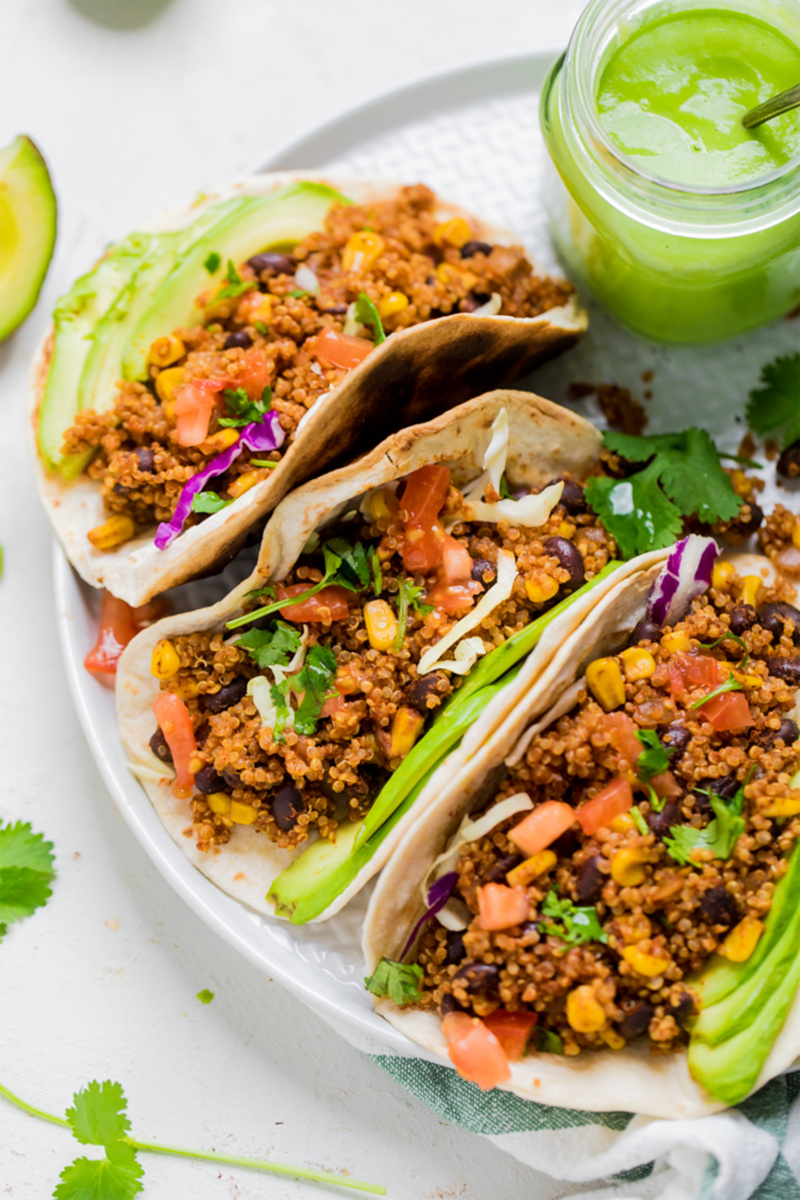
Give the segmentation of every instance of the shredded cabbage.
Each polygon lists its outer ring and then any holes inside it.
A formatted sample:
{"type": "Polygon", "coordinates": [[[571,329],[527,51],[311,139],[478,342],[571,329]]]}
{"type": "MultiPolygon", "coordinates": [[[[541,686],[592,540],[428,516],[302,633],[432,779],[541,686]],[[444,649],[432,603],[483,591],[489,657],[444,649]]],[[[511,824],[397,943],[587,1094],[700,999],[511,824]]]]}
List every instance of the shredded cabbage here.
{"type": "Polygon", "coordinates": [[[478,820],[472,820],[469,816],[465,816],[447,848],[431,864],[423,879],[421,886],[423,899],[427,905],[428,889],[428,880],[433,876],[434,881],[453,870],[458,860],[462,846],[485,836],[497,825],[519,812],[533,809],[533,802],[527,793],[521,792],[506,798],[493,805],[478,820]]]}
{"type": "Polygon", "coordinates": [[[484,494],[489,481],[499,495],[501,478],[506,468],[509,436],[508,412],[503,407],[498,413],[491,427],[491,438],[482,462],[483,472],[463,492],[465,501],[480,500],[484,494]]]}
{"type": "MultiPolygon", "coordinates": [[[[272,685],[266,676],[262,675],[253,678],[248,682],[247,694],[252,697],[264,727],[274,730],[278,719],[278,713],[271,694],[272,685]]],[[[288,705],[289,711],[284,723],[284,728],[293,728],[294,722],[294,710],[288,705]]],[[[282,668],[272,668],[276,675],[276,682],[281,682],[277,677],[278,670],[283,674],[282,668]]]]}
{"type": "Polygon", "coordinates": [[[319,282],[317,277],[313,271],[305,264],[301,264],[297,269],[295,273],[294,280],[297,287],[304,290],[309,293],[313,294],[317,292],[319,287],[319,282]]]}
{"type": "Polygon", "coordinates": [[[349,303],[347,309],[346,318],[344,323],[342,333],[348,336],[357,336],[364,331],[365,327],[357,320],[356,313],[356,301],[349,303]]]}
{"type": "Polygon", "coordinates": [[[560,481],[547,487],[541,493],[528,495],[518,500],[502,499],[495,503],[466,499],[459,516],[460,520],[473,520],[495,523],[502,520],[514,525],[537,527],[544,524],[559,501],[563,490],[564,483],[560,481]]]}
{"type": "Polygon", "coordinates": [[[500,311],[502,307],[502,299],[500,293],[492,293],[489,300],[473,311],[470,315],[480,317],[497,315],[500,311]]]}
{"type": "Polygon", "coordinates": [[[175,773],[168,768],[166,769],[157,770],[145,764],[138,764],[129,762],[126,764],[129,771],[142,783],[153,782],[160,782],[173,778],[175,773]]]}
{"type": "Polygon", "coordinates": [[[450,660],[439,661],[438,668],[460,675],[468,673],[479,657],[486,653],[486,646],[480,637],[465,638],[455,649],[454,658],[450,660]]]}
{"type": "Polygon", "coordinates": [[[417,670],[418,675],[426,674],[436,667],[445,652],[462,639],[466,633],[480,624],[492,610],[510,597],[516,576],[516,562],[513,552],[502,550],[498,552],[497,567],[497,579],[490,589],[483,595],[473,610],[455,624],[437,644],[425,651],[419,662],[417,670]]]}

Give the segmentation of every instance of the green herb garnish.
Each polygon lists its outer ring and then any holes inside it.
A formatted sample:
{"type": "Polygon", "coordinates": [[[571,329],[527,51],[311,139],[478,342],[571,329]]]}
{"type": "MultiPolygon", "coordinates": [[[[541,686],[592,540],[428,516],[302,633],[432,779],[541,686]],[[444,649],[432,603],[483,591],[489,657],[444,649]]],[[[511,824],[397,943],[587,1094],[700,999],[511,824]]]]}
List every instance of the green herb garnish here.
{"type": "Polygon", "coordinates": [[[259,459],[250,459],[250,465],[252,466],[266,468],[273,468],[280,464],[276,461],[271,461],[259,459]]]}
{"type": "Polygon", "coordinates": [[[637,776],[647,789],[651,808],[658,813],[663,809],[665,801],[657,796],[651,782],[652,778],[668,770],[670,754],[675,753],[675,748],[663,746],[654,730],[636,730],[636,736],[645,748],[637,757],[635,768],[637,776]]]}
{"type": "Polygon", "coordinates": [[[691,428],[683,432],[651,436],[633,436],[609,430],[603,434],[604,446],[628,461],[647,464],[639,471],[623,481],[604,476],[591,478],[586,487],[586,499],[616,540],[625,558],[671,545],[682,533],[684,517],[696,516],[704,523],[733,520],[740,509],[743,501],[735,493],[729,477],[721,467],[716,447],[705,429],[691,428]]]}
{"type": "Polygon", "coordinates": [[[325,543],[341,560],[339,572],[350,581],[351,590],[364,589],[369,585],[371,577],[367,551],[361,542],[352,545],[342,538],[335,537],[325,543]]]}
{"type": "Polygon", "coordinates": [[[215,993],[204,987],[201,991],[197,993],[196,997],[200,1002],[201,1004],[206,1005],[210,1004],[215,998],[215,993]]]}
{"type": "Polygon", "coordinates": [[[252,323],[257,332],[263,336],[267,336],[268,332],[267,326],[265,324],[262,320],[256,320],[252,323]]]}
{"type": "Polygon", "coordinates": [[[721,635],[721,636],[710,643],[697,643],[701,648],[710,650],[715,648],[723,642],[729,640],[733,641],[741,647],[744,651],[744,657],[740,664],[741,668],[745,669],[749,661],[749,653],[746,643],[743,638],[729,630],[721,635]]]}
{"type": "Polygon", "coordinates": [[[36,909],[45,905],[51,894],[50,885],[54,879],[52,843],[45,841],[43,835],[33,833],[30,824],[17,822],[0,827],[0,940],[5,936],[9,924],[32,915],[36,909]]]}
{"type": "Polygon", "coordinates": [[[703,865],[692,860],[692,852],[697,849],[711,850],[716,858],[722,860],[729,859],[738,840],[745,828],[745,820],[740,815],[743,807],[745,782],[727,806],[721,798],[710,791],[706,791],[715,816],[704,829],[683,825],[671,826],[669,837],[664,837],[664,844],[670,856],[678,863],[701,869],[703,865]]]}
{"type": "Polygon", "coordinates": [[[381,997],[387,996],[398,1005],[417,1003],[422,995],[420,986],[423,976],[423,969],[417,964],[404,964],[384,957],[379,962],[372,976],[365,978],[365,985],[372,994],[381,997]]]}
{"type": "Polygon", "coordinates": [[[533,1030],[533,1037],[536,1051],[542,1053],[550,1053],[563,1055],[563,1041],[559,1035],[553,1031],[538,1027],[533,1030]]]}
{"type": "Polygon", "coordinates": [[[371,567],[373,587],[373,592],[376,597],[379,597],[383,588],[383,579],[379,556],[375,547],[370,545],[367,555],[371,567]]]}
{"type": "Polygon", "coordinates": [[[224,427],[240,428],[254,422],[262,424],[265,414],[270,410],[272,395],[271,387],[267,386],[263,389],[260,400],[252,401],[244,388],[240,387],[234,390],[225,389],[223,395],[228,412],[231,416],[219,418],[219,424],[224,427]]]}
{"type": "Polygon", "coordinates": [[[637,805],[630,810],[630,814],[633,819],[640,834],[647,835],[650,831],[645,819],[637,805]]]}
{"type": "Polygon", "coordinates": [[[542,925],[543,932],[561,938],[568,945],[578,945],[594,941],[607,943],[608,937],[599,922],[595,906],[578,907],[568,898],[559,899],[556,892],[551,889],[547,894],[541,909],[542,916],[553,918],[553,921],[542,925]]]}
{"type": "Polygon", "coordinates": [[[294,728],[299,734],[309,736],[314,733],[319,715],[327,697],[331,692],[331,685],[337,669],[335,655],[329,647],[318,645],[309,648],[303,668],[295,678],[286,682],[291,682],[293,690],[303,693],[303,697],[295,713],[294,728]]]}
{"type": "Polygon", "coordinates": [[[214,274],[218,269],[221,263],[221,256],[216,252],[211,252],[206,259],[204,263],[204,267],[209,274],[214,274]]]}
{"type": "Polygon", "coordinates": [[[276,620],[268,630],[247,630],[235,644],[246,650],[262,670],[272,665],[286,666],[301,644],[301,634],[296,628],[284,621],[276,620]]]}
{"type": "Polygon", "coordinates": [[[714,698],[724,693],[738,690],[742,690],[742,686],[734,677],[731,672],[726,681],[719,685],[709,693],[700,699],[691,704],[692,711],[698,709],[714,698]]]}
{"type": "Polygon", "coordinates": [[[228,259],[225,285],[213,298],[212,303],[217,303],[224,300],[236,298],[248,291],[255,289],[258,285],[253,281],[244,281],[238,272],[232,260],[228,259]]]}
{"type": "Polygon", "coordinates": [[[397,603],[398,613],[398,628],[393,644],[395,653],[401,649],[407,630],[409,609],[412,609],[424,616],[433,610],[434,605],[422,604],[418,600],[424,589],[406,578],[399,578],[398,583],[397,603]]]}
{"type": "MultiPolygon", "coordinates": [[[[227,623],[226,628],[233,629],[270,615],[289,605],[300,604],[329,585],[340,585],[351,591],[357,590],[352,581],[353,575],[353,563],[351,562],[342,569],[343,558],[334,551],[328,542],[322,546],[324,561],[324,569],[323,578],[300,595],[276,600],[271,604],[242,615],[227,623]]],[[[356,552],[342,539],[333,539],[347,547],[353,556],[356,552]]]]}
{"type": "Polygon", "coordinates": [[[355,318],[362,325],[371,327],[373,336],[373,342],[376,347],[387,339],[383,328],[381,318],[377,308],[373,301],[362,291],[355,303],[355,318]]]}
{"type": "Polygon", "coordinates": [[[213,514],[233,503],[233,499],[224,499],[211,489],[197,494],[192,499],[191,508],[193,512],[207,514],[213,514]]]}
{"type": "Polygon", "coordinates": [[[512,497],[506,478],[505,473],[503,473],[500,478],[499,491],[499,495],[501,499],[511,499],[512,497]]]}
{"type": "Polygon", "coordinates": [[[800,352],[790,356],[780,356],[762,368],[760,381],[763,387],[749,391],[750,399],[746,409],[746,419],[751,429],[762,437],[768,434],[781,437],[783,450],[800,438],[800,352]]]}
{"type": "Polygon", "coordinates": [[[287,295],[293,298],[300,298],[310,293],[306,289],[298,288],[294,288],[287,293],[287,295]]]}

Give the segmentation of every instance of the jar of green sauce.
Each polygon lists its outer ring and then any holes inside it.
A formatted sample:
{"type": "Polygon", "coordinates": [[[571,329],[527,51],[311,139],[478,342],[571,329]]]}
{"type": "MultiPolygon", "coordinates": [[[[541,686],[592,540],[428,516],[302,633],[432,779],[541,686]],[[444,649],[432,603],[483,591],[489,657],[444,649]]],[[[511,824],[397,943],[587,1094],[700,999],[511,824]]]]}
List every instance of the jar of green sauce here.
{"type": "Polygon", "coordinates": [[[732,0],[714,7],[706,0],[591,0],[579,21],[566,52],[549,75],[541,100],[541,121],[552,164],[546,170],[545,197],[555,242],[571,270],[624,325],[651,340],[699,344],[733,336],[783,315],[800,304],[800,113],[797,109],[748,132],[740,122],[744,112],[800,80],[800,0],[732,0]]]}

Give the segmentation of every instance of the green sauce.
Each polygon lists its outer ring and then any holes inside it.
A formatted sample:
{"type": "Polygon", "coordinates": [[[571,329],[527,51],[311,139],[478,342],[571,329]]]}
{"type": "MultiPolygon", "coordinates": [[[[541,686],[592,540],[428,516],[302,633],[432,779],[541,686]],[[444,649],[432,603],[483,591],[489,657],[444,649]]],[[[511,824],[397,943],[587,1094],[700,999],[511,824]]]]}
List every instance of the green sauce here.
{"type": "Polygon", "coordinates": [[[732,10],[704,9],[666,15],[647,23],[614,50],[602,70],[597,91],[597,108],[601,124],[615,145],[648,173],[677,183],[716,187],[740,184],[775,170],[800,153],[800,111],[795,110],[749,131],[741,123],[742,114],[772,96],[800,82],[800,48],[774,28],[755,17],[732,10]]]}

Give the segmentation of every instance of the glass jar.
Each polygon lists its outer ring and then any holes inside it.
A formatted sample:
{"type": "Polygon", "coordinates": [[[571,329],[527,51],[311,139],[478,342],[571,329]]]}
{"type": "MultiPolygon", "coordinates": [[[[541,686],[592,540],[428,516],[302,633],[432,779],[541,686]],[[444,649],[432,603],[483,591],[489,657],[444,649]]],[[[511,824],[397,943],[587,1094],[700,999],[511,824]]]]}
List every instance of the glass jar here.
{"type": "MultiPolygon", "coordinates": [[[[628,157],[613,144],[601,125],[596,106],[598,79],[611,51],[636,28],[665,12],[709,10],[714,0],[686,0],[666,6],[662,0],[591,0],[581,17],[565,53],[550,72],[541,99],[541,122],[550,159],[545,171],[545,201],[556,246],[573,273],[624,326],[651,340],[678,343],[704,343],[731,337],[786,314],[800,304],[800,156],[755,179],[720,188],[671,182],[646,172],[641,159],[628,157]]],[[[796,43],[800,19],[798,0],[726,0],[725,7],[766,22],[796,43]]]]}

